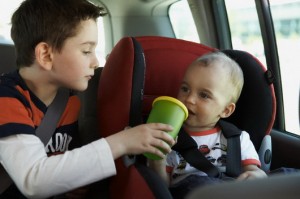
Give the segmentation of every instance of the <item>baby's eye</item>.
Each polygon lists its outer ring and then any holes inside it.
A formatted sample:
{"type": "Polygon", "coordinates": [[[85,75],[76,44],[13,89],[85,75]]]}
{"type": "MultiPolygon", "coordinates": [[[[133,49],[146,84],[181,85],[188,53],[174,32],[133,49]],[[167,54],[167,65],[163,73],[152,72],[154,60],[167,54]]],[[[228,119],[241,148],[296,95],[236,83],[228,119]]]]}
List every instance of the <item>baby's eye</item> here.
{"type": "Polygon", "coordinates": [[[199,95],[200,97],[204,99],[208,99],[209,97],[209,95],[204,92],[200,92],[199,95]]]}
{"type": "Polygon", "coordinates": [[[183,86],[180,88],[182,92],[188,92],[188,88],[185,86],[183,86]]]}

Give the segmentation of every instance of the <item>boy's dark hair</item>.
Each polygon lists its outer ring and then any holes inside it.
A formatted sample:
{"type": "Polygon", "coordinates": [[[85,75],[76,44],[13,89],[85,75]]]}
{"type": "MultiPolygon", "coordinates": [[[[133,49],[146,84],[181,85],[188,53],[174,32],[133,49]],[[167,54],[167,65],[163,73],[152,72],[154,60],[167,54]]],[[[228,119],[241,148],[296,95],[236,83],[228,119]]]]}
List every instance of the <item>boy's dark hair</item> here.
{"type": "Polygon", "coordinates": [[[66,39],[76,35],[78,26],[81,21],[91,19],[96,21],[98,17],[106,14],[103,8],[94,5],[88,1],[84,0],[25,0],[15,12],[12,17],[11,21],[12,25],[11,32],[11,36],[16,49],[17,58],[16,63],[18,67],[31,65],[35,59],[34,52],[36,45],[41,42],[47,42],[55,51],[56,49],[59,53],[62,48],[66,39]]]}

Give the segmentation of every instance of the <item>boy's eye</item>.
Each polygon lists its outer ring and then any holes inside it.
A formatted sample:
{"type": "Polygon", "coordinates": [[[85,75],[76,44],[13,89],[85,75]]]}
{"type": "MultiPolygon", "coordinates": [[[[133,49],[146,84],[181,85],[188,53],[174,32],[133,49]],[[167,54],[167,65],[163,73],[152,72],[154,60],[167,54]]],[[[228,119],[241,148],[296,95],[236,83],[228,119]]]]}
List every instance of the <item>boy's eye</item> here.
{"type": "Polygon", "coordinates": [[[87,54],[85,55],[90,54],[93,52],[89,51],[83,51],[83,54],[87,54]]]}

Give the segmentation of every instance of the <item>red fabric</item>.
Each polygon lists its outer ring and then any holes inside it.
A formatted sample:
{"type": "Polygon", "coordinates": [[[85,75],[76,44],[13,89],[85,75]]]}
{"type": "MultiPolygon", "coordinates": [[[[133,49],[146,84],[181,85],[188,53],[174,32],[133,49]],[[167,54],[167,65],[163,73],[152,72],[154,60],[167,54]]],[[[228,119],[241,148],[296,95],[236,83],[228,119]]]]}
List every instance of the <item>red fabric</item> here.
{"type": "Polygon", "coordinates": [[[118,132],[124,129],[124,127],[128,125],[129,117],[130,103],[131,95],[131,91],[132,87],[131,82],[133,70],[134,59],[132,39],[130,38],[124,38],[115,46],[113,50],[109,56],[106,64],[102,71],[101,76],[99,82],[99,88],[97,101],[98,107],[98,113],[100,132],[102,137],[106,137],[110,135],[118,132]]]}
{"type": "Polygon", "coordinates": [[[143,113],[147,115],[152,107],[152,101],[157,97],[162,95],[166,95],[176,97],[186,68],[193,61],[198,57],[209,52],[216,50],[207,46],[197,43],[182,40],[178,39],[154,36],[145,36],[141,37],[136,37],[137,41],[141,44],[145,54],[146,68],[145,86],[143,104],[143,113]]]}
{"type": "Polygon", "coordinates": [[[110,187],[110,195],[111,199],[155,199],[155,197],[149,187],[145,180],[133,165],[126,169],[126,171],[118,172],[118,175],[112,179],[110,187]]]}

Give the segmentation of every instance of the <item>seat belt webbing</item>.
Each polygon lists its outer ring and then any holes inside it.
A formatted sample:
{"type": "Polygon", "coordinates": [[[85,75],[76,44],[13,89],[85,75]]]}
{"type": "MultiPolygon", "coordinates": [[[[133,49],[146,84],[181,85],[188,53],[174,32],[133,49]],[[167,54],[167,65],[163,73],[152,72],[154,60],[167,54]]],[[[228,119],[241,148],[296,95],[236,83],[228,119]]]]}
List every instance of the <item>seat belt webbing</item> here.
{"type": "MultiPolygon", "coordinates": [[[[221,175],[220,171],[198,150],[196,141],[182,129],[178,135],[178,140],[176,144],[171,148],[180,153],[188,163],[189,163],[194,167],[204,172],[209,176],[214,177],[220,177],[221,175]]],[[[226,174],[231,177],[237,177],[241,172],[241,154],[240,137],[241,131],[234,125],[225,121],[221,120],[220,119],[219,124],[221,127],[223,133],[227,140],[227,149],[228,147],[227,153],[226,174]]]]}
{"type": "Polygon", "coordinates": [[[43,142],[45,146],[51,138],[54,132],[63,112],[68,101],[69,95],[69,90],[65,89],[59,89],[58,92],[53,101],[49,106],[47,110],[41,123],[36,130],[36,135],[40,138],[42,142],[43,142]]]}
{"type": "Polygon", "coordinates": [[[142,123],[142,106],[144,90],[145,70],[145,59],[143,50],[141,45],[136,39],[132,37],[132,41],[134,46],[134,66],[132,76],[132,91],[131,96],[130,111],[129,122],[129,126],[133,127],[138,125],[142,123]]]}
{"type": "Polygon", "coordinates": [[[240,136],[236,136],[232,137],[231,136],[228,140],[227,138],[227,148],[230,150],[227,150],[226,172],[227,175],[233,177],[238,177],[241,173],[241,166],[242,168],[241,161],[241,151],[240,140],[240,136]]]}
{"type": "Polygon", "coordinates": [[[187,162],[194,167],[206,173],[208,176],[213,177],[218,177],[220,176],[220,172],[198,149],[197,143],[195,141],[190,135],[181,128],[180,133],[179,131],[177,142],[172,148],[174,150],[180,153],[187,162]]]}
{"type": "Polygon", "coordinates": [[[241,156],[241,149],[240,140],[241,130],[239,129],[234,125],[233,124],[223,120],[220,120],[219,123],[223,133],[227,140],[227,149],[228,147],[227,153],[226,170],[226,174],[231,177],[237,177],[242,173],[241,156]]]}

